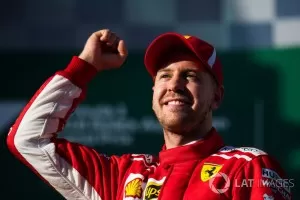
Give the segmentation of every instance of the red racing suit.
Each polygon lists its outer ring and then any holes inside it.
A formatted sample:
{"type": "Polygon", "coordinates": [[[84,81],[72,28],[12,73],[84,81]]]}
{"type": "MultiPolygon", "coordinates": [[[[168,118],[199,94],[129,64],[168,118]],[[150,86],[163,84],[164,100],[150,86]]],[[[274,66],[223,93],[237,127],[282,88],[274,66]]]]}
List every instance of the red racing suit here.
{"type": "Polygon", "coordinates": [[[86,62],[74,56],[69,65],[63,70],[58,72],[44,83],[22,111],[10,130],[7,140],[8,147],[12,153],[35,173],[67,199],[86,200],[103,200],[140,199],[151,200],[155,199],[168,200],[194,200],[198,199],[215,200],[231,199],[236,200],[287,200],[291,199],[290,189],[292,182],[286,178],[278,163],[263,151],[253,148],[225,146],[220,136],[214,128],[202,139],[193,143],[167,150],[163,147],[157,158],[153,156],[144,154],[125,154],[121,156],[107,156],[97,153],[94,149],[56,137],[58,133],[62,130],[70,115],[84,98],[89,81],[97,74],[96,70],[86,62]]]}

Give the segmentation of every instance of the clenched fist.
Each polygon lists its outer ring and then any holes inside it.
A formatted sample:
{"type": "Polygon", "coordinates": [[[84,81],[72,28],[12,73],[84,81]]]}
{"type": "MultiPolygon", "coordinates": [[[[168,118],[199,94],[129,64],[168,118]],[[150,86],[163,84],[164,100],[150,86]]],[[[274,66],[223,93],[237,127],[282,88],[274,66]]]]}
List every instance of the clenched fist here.
{"type": "Polygon", "coordinates": [[[99,71],[109,69],[117,68],[121,66],[125,61],[128,54],[124,41],[119,38],[116,34],[107,29],[106,29],[95,32],[91,35],[87,41],[84,48],[79,57],[92,65],[99,71]]]}

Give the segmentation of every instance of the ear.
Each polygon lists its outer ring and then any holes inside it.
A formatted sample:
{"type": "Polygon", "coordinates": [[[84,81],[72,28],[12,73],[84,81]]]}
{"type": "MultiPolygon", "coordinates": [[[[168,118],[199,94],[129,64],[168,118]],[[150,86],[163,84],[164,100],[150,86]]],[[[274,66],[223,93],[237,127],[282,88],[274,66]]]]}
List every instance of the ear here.
{"type": "Polygon", "coordinates": [[[152,90],[154,91],[155,84],[156,76],[153,76],[152,79],[153,83],[152,90]]]}
{"type": "Polygon", "coordinates": [[[222,85],[223,86],[218,86],[215,90],[214,98],[213,101],[212,105],[212,109],[215,110],[219,108],[223,100],[224,96],[224,86],[222,85]]]}

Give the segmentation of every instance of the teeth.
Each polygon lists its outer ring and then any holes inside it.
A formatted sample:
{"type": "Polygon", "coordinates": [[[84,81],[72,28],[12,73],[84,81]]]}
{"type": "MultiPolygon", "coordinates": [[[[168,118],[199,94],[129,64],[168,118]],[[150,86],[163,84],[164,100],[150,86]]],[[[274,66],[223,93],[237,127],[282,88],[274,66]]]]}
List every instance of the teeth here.
{"type": "Polygon", "coordinates": [[[170,105],[182,105],[185,103],[181,101],[171,101],[167,103],[170,105]]]}

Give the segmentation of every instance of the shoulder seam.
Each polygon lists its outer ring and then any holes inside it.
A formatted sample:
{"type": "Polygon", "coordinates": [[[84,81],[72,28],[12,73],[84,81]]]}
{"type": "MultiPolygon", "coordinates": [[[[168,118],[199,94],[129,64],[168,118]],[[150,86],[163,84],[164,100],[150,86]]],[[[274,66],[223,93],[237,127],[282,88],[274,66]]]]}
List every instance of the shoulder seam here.
{"type": "Polygon", "coordinates": [[[254,157],[251,161],[243,163],[239,168],[236,173],[234,177],[236,178],[237,176],[241,171],[247,164],[250,164],[259,159],[260,159],[265,156],[269,156],[267,155],[260,155],[255,157],[254,157]]]}

